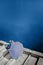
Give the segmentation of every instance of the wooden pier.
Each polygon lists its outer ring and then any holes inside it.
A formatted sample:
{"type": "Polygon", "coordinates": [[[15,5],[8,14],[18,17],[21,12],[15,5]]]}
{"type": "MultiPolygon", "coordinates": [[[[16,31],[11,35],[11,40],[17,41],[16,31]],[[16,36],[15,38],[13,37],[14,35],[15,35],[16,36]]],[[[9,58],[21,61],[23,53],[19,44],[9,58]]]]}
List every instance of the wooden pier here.
{"type": "Polygon", "coordinates": [[[0,65],[43,65],[43,53],[42,53],[28,49],[24,48],[24,51],[22,55],[16,60],[11,58],[10,53],[9,55],[8,49],[7,51],[3,45],[0,45],[0,65]]]}

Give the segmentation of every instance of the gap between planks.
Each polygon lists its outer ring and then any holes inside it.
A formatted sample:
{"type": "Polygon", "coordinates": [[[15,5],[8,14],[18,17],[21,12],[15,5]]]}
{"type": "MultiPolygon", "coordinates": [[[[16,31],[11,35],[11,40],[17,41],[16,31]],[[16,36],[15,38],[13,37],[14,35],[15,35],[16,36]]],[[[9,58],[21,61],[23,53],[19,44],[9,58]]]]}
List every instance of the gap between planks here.
{"type": "Polygon", "coordinates": [[[42,57],[43,59],[43,53],[35,51],[25,48],[24,47],[24,51],[26,54],[30,54],[37,57],[42,57]]]}

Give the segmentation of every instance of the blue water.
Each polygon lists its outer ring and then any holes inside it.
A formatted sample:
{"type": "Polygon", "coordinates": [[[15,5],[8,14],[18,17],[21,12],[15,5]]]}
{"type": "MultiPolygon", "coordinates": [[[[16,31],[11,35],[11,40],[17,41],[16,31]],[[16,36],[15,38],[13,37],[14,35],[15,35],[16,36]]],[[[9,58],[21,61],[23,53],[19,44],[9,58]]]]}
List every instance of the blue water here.
{"type": "Polygon", "coordinates": [[[24,47],[25,47],[36,50],[42,52],[43,52],[43,0],[0,0],[0,39],[2,40],[9,41],[10,39],[15,41],[19,41],[23,43],[24,47]]]}

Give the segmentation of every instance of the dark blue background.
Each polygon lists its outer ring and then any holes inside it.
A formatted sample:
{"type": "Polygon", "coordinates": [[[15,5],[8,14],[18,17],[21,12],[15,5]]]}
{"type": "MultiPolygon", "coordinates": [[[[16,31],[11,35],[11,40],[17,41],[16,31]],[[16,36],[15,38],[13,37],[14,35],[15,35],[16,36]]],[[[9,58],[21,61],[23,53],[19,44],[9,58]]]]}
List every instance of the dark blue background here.
{"type": "Polygon", "coordinates": [[[43,52],[43,0],[0,0],[0,39],[3,40],[9,41],[11,39],[12,40],[13,38],[13,40],[22,42],[24,46],[25,47],[39,51],[43,52]]]}

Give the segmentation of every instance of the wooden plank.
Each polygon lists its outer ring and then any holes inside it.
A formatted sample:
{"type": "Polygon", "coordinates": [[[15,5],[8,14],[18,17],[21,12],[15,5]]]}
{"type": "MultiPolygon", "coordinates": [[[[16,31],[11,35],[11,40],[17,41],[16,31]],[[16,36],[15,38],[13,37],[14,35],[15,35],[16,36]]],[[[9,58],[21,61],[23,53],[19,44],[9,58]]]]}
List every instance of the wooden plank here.
{"type": "Polygon", "coordinates": [[[37,60],[38,59],[30,55],[28,56],[29,53],[35,55],[36,56],[37,54],[39,58],[40,55],[40,59],[38,61],[37,65],[43,65],[43,53],[42,53],[28,49],[24,48],[24,52],[26,52],[26,54],[22,54],[17,60],[13,59],[11,59],[11,57],[9,53],[8,54],[8,50],[6,50],[4,46],[1,47],[0,45],[0,65],[35,65],[35,64],[37,60]]]}
{"type": "Polygon", "coordinates": [[[11,64],[16,62],[16,60],[14,59],[10,59],[6,65],[13,65],[11,64]]]}
{"type": "MultiPolygon", "coordinates": [[[[29,55],[24,54],[16,61],[15,65],[22,65],[28,56],[29,55]]],[[[14,65],[14,63],[12,64],[14,65]]]]}
{"type": "Polygon", "coordinates": [[[9,53],[7,54],[6,54],[5,58],[10,59],[11,57],[9,53]]]}
{"type": "Polygon", "coordinates": [[[22,65],[25,60],[28,56],[29,55],[24,54],[23,53],[21,57],[18,58],[20,59],[15,60],[15,59],[11,62],[9,63],[11,64],[8,63],[7,65],[18,65],[22,65]]]}
{"type": "Polygon", "coordinates": [[[0,51],[4,49],[6,47],[4,46],[0,46],[0,51]]]}
{"type": "Polygon", "coordinates": [[[40,58],[37,64],[38,65],[43,65],[43,58],[40,58]]]}
{"type": "Polygon", "coordinates": [[[25,48],[24,49],[25,52],[33,54],[38,56],[43,57],[43,53],[42,53],[35,51],[25,48]]]}
{"type": "Polygon", "coordinates": [[[0,60],[0,65],[5,65],[8,61],[9,60],[3,57],[1,57],[0,60]]]}
{"type": "Polygon", "coordinates": [[[4,49],[3,52],[3,56],[7,55],[8,54],[8,50],[6,49],[4,49]]]}
{"type": "Polygon", "coordinates": [[[0,57],[6,55],[4,54],[8,53],[6,49],[5,50],[5,46],[0,52],[0,57]]]}
{"type": "Polygon", "coordinates": [[[29,56],[24,64],[25,65],[35,65],[35,64],[37,60],[37,58],[30,56],[29,56]]]}
{"type": "Polygon", "coordinates": [[[3,50],[6,48],[2,47],[0,50],[0,58],[3,54],[3,50]]]}

